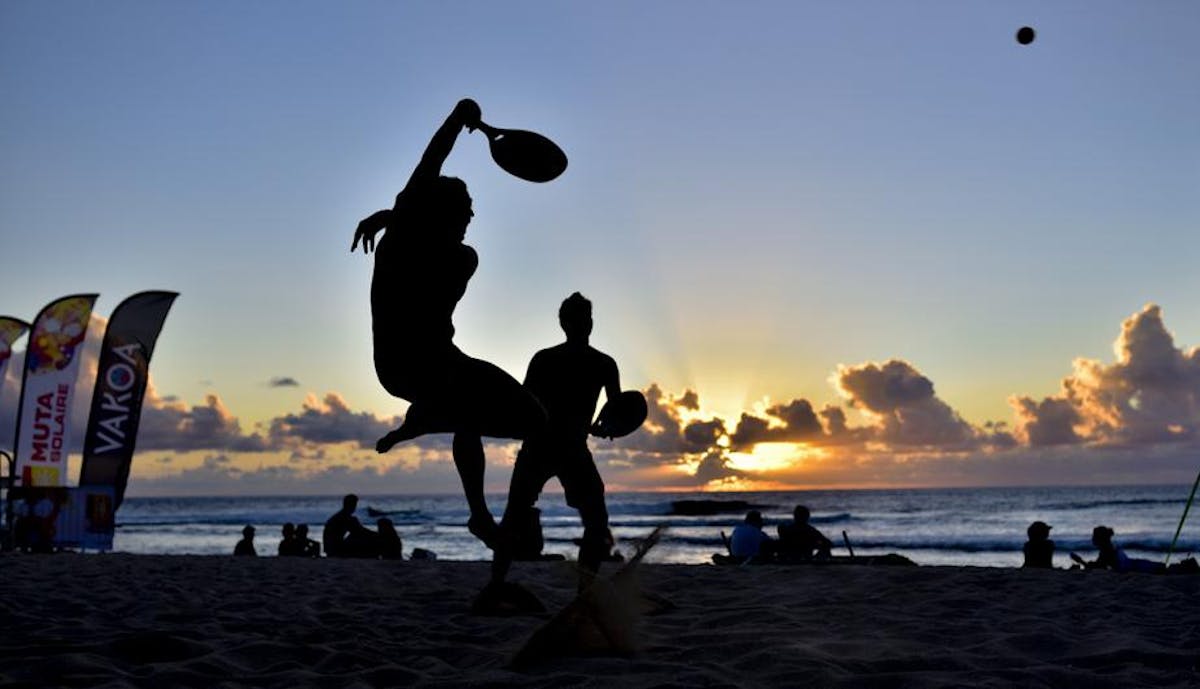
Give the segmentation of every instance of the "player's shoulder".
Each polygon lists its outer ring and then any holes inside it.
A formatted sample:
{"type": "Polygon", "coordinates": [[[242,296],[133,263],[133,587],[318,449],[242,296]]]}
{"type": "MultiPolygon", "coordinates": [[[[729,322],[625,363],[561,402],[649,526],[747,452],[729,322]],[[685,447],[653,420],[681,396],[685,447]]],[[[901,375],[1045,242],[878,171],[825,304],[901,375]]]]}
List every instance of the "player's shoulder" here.
{"type": "Polygon", "coordinates": [[[616,366],[615,359],[606,353],[594,347],[590,347],[593,357],[597,360],[604,363],[605,365],[616,366]]]}

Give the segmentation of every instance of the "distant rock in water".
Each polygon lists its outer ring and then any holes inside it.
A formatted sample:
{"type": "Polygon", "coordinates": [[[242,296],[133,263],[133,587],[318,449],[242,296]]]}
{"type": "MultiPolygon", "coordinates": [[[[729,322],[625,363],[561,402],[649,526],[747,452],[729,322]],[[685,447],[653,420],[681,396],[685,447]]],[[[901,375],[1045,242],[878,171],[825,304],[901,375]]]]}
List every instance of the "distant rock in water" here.
{"type": "Polygon", "coordinates": [[[745,512],[752,509],[760,509],[771,506],[750,503],[743,500],[680,500],[672,502],[671,514],[685,516],[703,516],[727,513],[745,512]]]}

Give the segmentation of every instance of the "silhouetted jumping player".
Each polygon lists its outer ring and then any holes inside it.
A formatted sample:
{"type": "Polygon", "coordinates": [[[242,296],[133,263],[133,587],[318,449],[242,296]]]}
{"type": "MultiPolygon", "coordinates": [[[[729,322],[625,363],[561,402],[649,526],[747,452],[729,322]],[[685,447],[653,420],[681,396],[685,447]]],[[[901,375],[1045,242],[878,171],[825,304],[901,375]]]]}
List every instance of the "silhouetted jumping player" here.
{"type": "Polygon", "coordinates": [[[589,339],[593,327],[591,302],[576,291],[563,302],[559,311],[560,324],[566,335],[566,342],[536,353],[529,364],[524,386],[541,401],[548,413],[549,422],[545,431],[525,440],[515,462],[502,528],[505,547],[497,548],[493,558],[492,586],[501,586],[511,563],[513,542],[520,537],[519,528],[548,480],[556,475],[563,487],[567,504],[579,510],[584,530],[578,558],[581,590],[590,582],[612,546],[603,483],[587,445],[587,441],[600,392],[604,390],[609,401],[620,395],[618,366],[611,357],[590,346],[589,339]]]}
{"type": "Polygon", "coordinates": [[[439,174],[462,128],[474,129],[480,125],[481,112],[475,101],[463,99],[436,132],[404,189],[397,196],[393,209],[378,211],[358,224],[351,251],[362,241],[364,253],[376,252],[371,294],[374,359],[378,379],[389,393],[412,403],[402,425],[376,442],[381,454],[400,442],[429,433],[454,432],[453,455],[471,513],[468,528],[485,542],[491,541],[497,528],[484,500],[483,479],[485,464],[482,436],[523,439],[546,424],[542,407],[514,378],[493,364],[467,356],[453,344],[452,314],[479,262],[476,252],[464,242],[466,228],[473,216],[472,201],[464,181],[439,174]],[[375,235],[386,228],[385,236],[376,244],[375,235]]]}

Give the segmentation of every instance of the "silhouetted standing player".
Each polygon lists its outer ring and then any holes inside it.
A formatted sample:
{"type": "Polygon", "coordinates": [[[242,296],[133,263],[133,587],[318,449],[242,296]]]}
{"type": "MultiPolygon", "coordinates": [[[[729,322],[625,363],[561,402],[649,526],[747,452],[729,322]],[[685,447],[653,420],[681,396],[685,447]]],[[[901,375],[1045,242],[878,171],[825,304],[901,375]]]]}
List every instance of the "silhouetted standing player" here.
{"type": "Polygon", "coordinates": [[[439,174],[462,128],[475,129],[482,115],[476,102],[464,98],[435,133],[405,188],[397,196],[393,209],[380,211],[363,220],[355,231],[352,252],[362,240],[364,253],[377,249],[371,292],[375,368],[380,382],[389,393],[412,402],[402,426],[378,440],[376,450],[384,453],[397,443],[429,433],[454,432],[453,455],[471,513],[468,525],[472,533],[490,544],[497,530],[483,494],[484,456],[481,436],[524,439],[545,424],[545,413],[537,402],[514,378],[492,364],[467,356],[453,344],[452,314],[478,264],[477,252],[463,243],[467,226],[473,216],[472,201],[462,180],[439,174]],[[376,249],[375,234],[387,229],[376,249]]]}
{"type": "Polygon", "coordinates": [[[578,510],[585,530],[579,554],[580,589],[590,583],[610,547],[604,485],[586,444],[601,389],[610,401],[620,394],[618,366],[611,357],[590,346],[589,339],[593,327],[591,302],[576,291],[563,302],[559,311],[560,324],[566,335],[566,342],[537,352],[529,364],[524,386],[542,402],[550,417],[545,431],[525,440],[515,462],[503,524],[508,547],[496,549],[493,562],[493,585],[502,584],[511,563],[510,548],[525,514],[532,508],[546,482],[556,475],[563,487],[567,504],[578,510]]]}

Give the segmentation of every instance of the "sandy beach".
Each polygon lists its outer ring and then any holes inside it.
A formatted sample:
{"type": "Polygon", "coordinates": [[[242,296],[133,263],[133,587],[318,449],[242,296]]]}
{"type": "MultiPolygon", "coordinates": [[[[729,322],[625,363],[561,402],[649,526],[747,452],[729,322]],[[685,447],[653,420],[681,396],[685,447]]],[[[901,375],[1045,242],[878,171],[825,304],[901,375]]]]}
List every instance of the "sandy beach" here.
{"type": "MultiPolygon", "coordinates": [[[[670,599],[675,608],[641,618],[636,634],[641,650],[632,657],[557,657],[519,673],[506,667],[513,654],[549,615],[500,618],[469,615],[471,600],[488,575],[486,562],[373,562],[203,556],[63,555],[50,556],[4,555],[0,687],[172,687],[260,686],[273,687],[558,687],[562,686],[697,687],[811,686],[816,687],[1193,687],[1200,683],[1200,625],[1194,614],[1200,578],[1071,571],[932,567],[729,567],[646,564],[637,572],[640,590],[670,599]]],[[[554,610],[574,597],[574,579],[569,563],[519,563],[512,573],[554,610]]]]}

